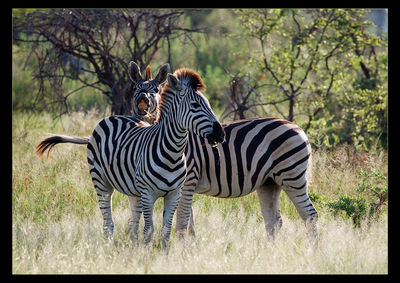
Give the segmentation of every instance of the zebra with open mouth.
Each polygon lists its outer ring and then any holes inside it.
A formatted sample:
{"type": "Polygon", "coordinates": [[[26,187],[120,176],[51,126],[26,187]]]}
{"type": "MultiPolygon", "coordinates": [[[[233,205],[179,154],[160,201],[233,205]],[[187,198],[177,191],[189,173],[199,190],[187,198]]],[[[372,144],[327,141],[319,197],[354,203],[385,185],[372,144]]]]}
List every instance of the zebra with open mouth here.
{"type": "Polygon", "coordinates": [[[140,71],[136,72],[131,71],[134,66],[137,71],[140,68],[133,62],[131,62],[129,73],[131,80],[135,82],[135,90],[133,96],[133,101],[132,112],[133,116],[151,124],[153,124],[156,118],[157,108],[160,98],[161,84],[163,83],[162,78],[165,78],[167,73],[170,71],[169,64],[165,64],[161,66],[157,75],[153,80],[151,73],[151,67],[147,65],[146,71],[145,78],[142,78],[140,71]],[[135,64],[136,66],[132,65],[135,64]]]}

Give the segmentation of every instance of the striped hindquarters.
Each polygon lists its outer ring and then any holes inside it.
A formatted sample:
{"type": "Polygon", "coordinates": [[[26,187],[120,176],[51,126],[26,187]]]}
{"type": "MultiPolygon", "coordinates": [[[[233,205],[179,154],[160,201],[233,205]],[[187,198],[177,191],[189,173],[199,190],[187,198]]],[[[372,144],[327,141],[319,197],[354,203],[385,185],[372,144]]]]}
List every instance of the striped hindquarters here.
{"type": "Polygon", "coordinates": [[[136,166],[135,161],[135,155],[141,147],[131,145],[140,145],[140,139],[136,141],[133,140],[134,135],[132,133],[142,128],[138,125],[141,121],[129,116],[114,116],[103,119],[96,127],[90,139],[87,150],[87,154],[90,173],[94,184],[97,190],[101,192],[107,192],[112,187],[125,194],[130,195],[140,195],[134,188],[134,174],[136,166]]]}

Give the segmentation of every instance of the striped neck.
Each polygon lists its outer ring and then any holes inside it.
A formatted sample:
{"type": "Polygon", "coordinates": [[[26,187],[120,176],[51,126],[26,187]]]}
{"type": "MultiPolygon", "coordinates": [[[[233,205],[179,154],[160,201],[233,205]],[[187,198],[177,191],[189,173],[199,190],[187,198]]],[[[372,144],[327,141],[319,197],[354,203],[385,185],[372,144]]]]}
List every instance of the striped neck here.
{"type": "MultiPolygon", "coordinates": [[[[176,163],[177,161],[182,159],[184,150],[187,142],[188,136],[188,131],[184,129],[177,123],[178,119],[178,115],[177,106],[178,102],[174,93],[169,91],[164,92],[163,102],[158,109],[159,115],[154,125],[159,128],[159,133],[160,133],[158,142],[153,145],[153,147],[157,147],[164,149],[163,156],[170,161],[176,163]]],[[[158,150],[155,148],[153,148],[153,150],[158,150]]]]}

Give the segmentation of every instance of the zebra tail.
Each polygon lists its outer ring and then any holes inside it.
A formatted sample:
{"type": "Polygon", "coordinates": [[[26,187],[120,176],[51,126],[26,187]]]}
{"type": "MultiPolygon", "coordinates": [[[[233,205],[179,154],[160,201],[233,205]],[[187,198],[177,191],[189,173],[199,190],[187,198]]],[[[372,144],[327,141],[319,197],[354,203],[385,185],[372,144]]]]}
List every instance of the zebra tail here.
{"type": "Polygon", "coordinates": [[[308,161],[307,169],[306,174],[307,181],[308,183],[308,187],[313,181],[312,164],[312,154],[310,153],[308,161]]]}
{"type": "Polygon", "coordinates": [[[68,136],[58,135],[53,135],[42,140],[36,147],[36,154],[38,154],[40,158],[42,156],[47,149],[48,151],[46,160],[48,159],[50,151],[56,144],[61,143],[67,143],[84,144],[88,144],[89,142],[89,138],[72,137],[68,136]]]}

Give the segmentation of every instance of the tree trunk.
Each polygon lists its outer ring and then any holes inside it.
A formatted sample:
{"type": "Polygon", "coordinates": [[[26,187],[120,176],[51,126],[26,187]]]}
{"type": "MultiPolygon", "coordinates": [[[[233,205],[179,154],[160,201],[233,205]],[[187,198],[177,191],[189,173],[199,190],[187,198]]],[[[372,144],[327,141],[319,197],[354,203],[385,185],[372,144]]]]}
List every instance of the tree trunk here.
{"type": "Polygon", "coordinates": [[[294,116],[294,103],[295,105],[294,97],[295,97],[293,92],[289,98],[289,111],[288,120],[291,122],[293,122],[294,116]]]}
{"type": "Polygon", "coordinates": [[[133,91],[133,87],[132,83],[128,82],[123,85],[123,87],[119,84],[114,85],[113,90],[112,88],[111,115],[131,115],[132,113],[132,103],[133,91]]]}

